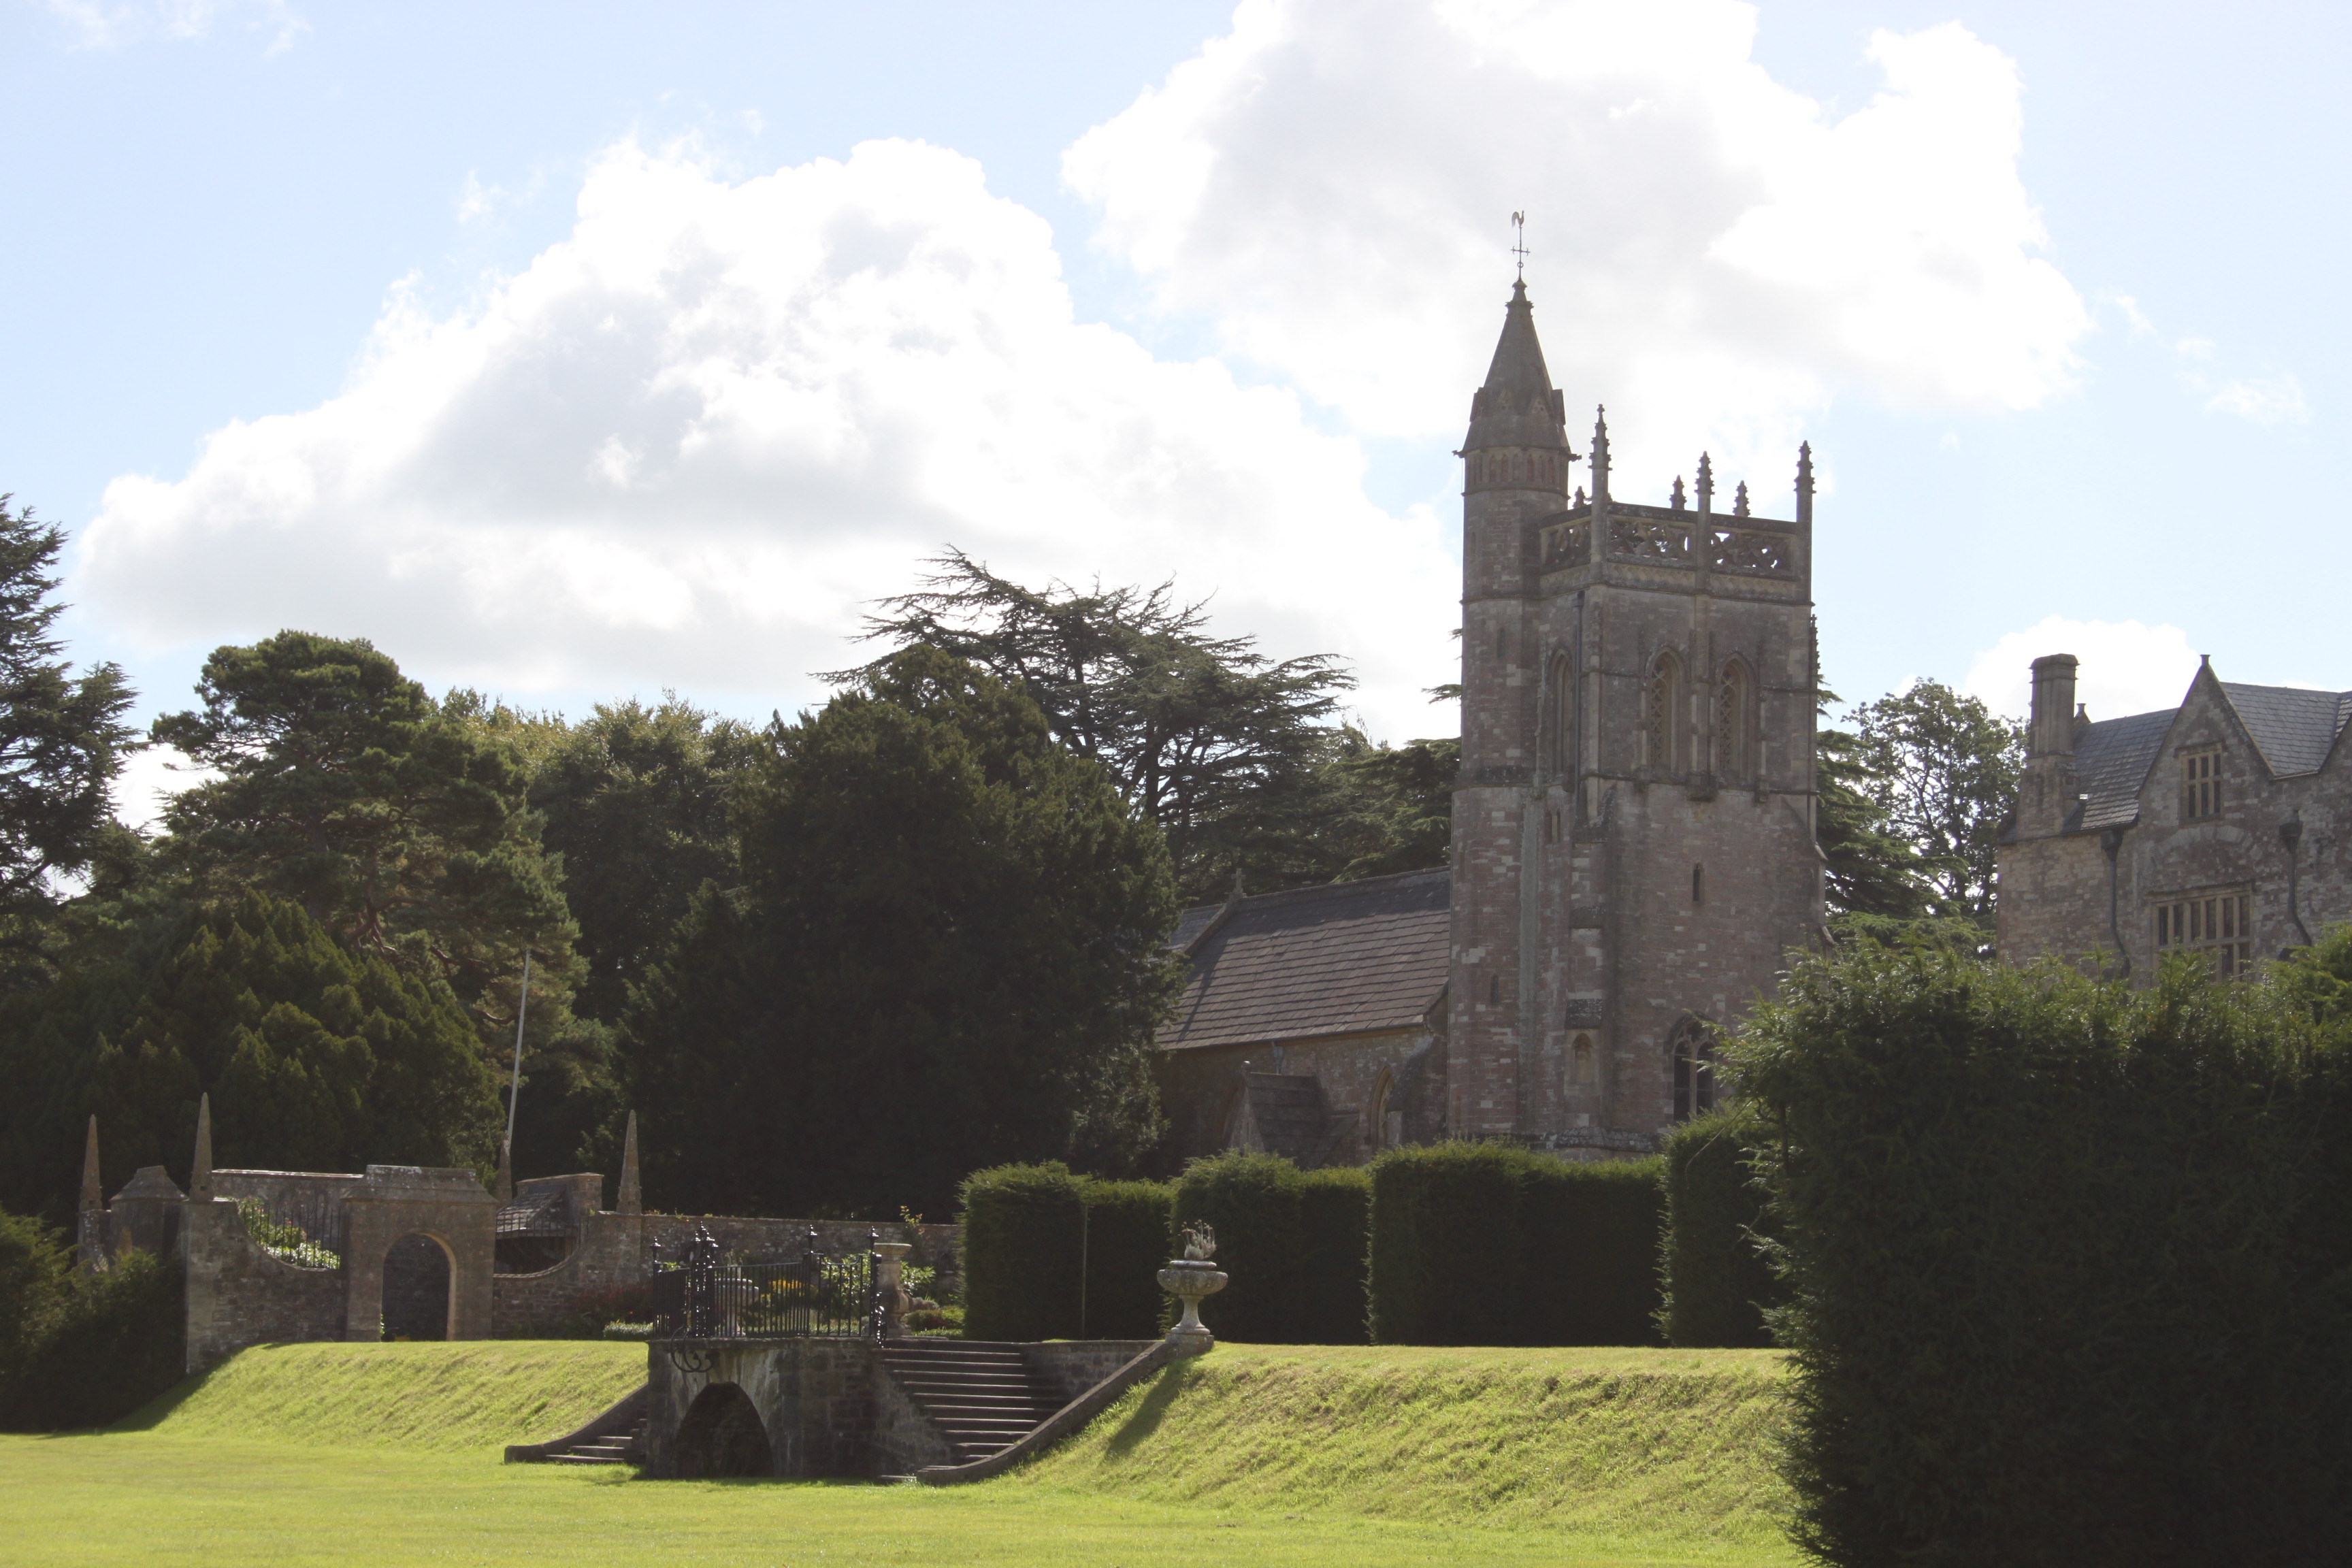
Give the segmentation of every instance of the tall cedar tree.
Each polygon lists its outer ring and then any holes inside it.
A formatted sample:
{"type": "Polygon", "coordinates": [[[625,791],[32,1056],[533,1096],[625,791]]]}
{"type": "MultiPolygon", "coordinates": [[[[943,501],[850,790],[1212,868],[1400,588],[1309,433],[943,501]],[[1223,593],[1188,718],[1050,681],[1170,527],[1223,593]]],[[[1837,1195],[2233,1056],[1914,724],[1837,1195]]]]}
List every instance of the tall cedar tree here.
{"type": "Polygon", "coordinates": [[[206,662],[197,687],[202,708],[157,719],[152,736],[223,775],[180,793],[166,811],[172,854],[191,867],[207,892],[255,886],[293,900],[346,946],[446,984],[469,1010],[486,1049],[495,1057],[513,1031],[522,955],[535,953],[531,1010],[547,1029],[562,1026],[575,973],[572,922],[523,798],[527,775],[518,748],[438,705],[368,642],[288,630],[250,647],[222,647],[206,662]]]}
{"type": "Polygon", "coordinates": [[[9,496],[0,494],[0,913],[19,928],[8,933],[18,948],[38,942],[38,926],[21,920],[46,912],[56,900],[55,876],[85,871],[113,828],[109,793],[126,752],[136,747],[136,731],[121,719],[135,699],[118,666],[105,662],[76,677],[50,629],[64,606],[52,599],[62,535],[58,528],[36,522],[29,509],[11,510],[9,496]]]}
{"type": "Polygon", "coordinates": [[[888,1216],[902,1205],[943,1213],[967,1172],[1000,1163],[1061,1158],[1097,1171],[1129,1167],[1158,1136],[1149,1043],[1176,984],[1161,944],[1176,915],[1165,847],[1157,827],[1127,806],[1101,766],[1056,744],[1038,707],[958,658],[919,647],[887,658],[818,713],[771,727],[767,755],[743,783],[736,812],[742,886],[702,889],[674,942],[636,994],[628,1020],[632,1086],[643,1117],[648,1196],[683,1210],[888,1216]]]}
{"type": "Polygon", "coordinates": [[[143,1164],[163,1164],[178,1181],[187,1180],[199,1094],[212,1097],[215,1150],[224,1165],[349,1172],[372,1162],[484,1166],[494,1160],[502,1115],[493,1077],[476,1045],[467,1013],[437,980],[401,973],[378,954],[350,952],[293,903],[249,890],[194,922],[176,952],[160,966],[120,1041],[100,1046],[89,1074],[87,1109],[98,1114],[109,1191],[143,1164]]]}
{"type": "MultiPolygon", "coordinates": [[[[1355,684],[1335,656],[1318,654],[1277,662],[1256,651],[1255,638],[1210,636],[1204,604],[1178,600],[1172,586],[1075,589],[1055,582],[1040,592],[1002,577],[952,548],[919,591],[883,601],[866,636],[901,647],[929,645],[967,660],[1031,699],[1061,744],[1102,764],[1121,792],[1165,833],[1181,893],[1191,900],[1223,894],[1237,870],[1255,887],[1298,880],[1302,845],[1326,818],[1330,789],[1320,769],[1328,757],[1339,697],[1355,684]]],[[[843,682],[876,674],[879,663],[826,677],[843,682]]]]}

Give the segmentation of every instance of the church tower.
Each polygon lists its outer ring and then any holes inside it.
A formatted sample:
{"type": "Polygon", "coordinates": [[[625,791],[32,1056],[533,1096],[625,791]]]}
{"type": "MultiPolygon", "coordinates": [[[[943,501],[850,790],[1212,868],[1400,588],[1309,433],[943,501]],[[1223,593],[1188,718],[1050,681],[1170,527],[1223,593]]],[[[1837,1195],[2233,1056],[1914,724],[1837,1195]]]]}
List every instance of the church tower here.
{"type": "Polygon", "coordinates": [[[1591,496],[1570,495],[1564,396],[1550,384],[1524,284],[1516,282],[1486,383],[1475,395],[1465,449],[1462,761],[1454,795],[1446,1123],[1452,1136],[1498,1136],[1560,1151],[1643,1151],[1666,1128],[1714,1103],[1713,1038],[1773,987],[1788,949],[1809,943],[1822,927],[1822,862],[1813,838],[1815,676],[1810,595],[1811,453],[1800,453],[1793,521],[1752,516],[1744,482],[1727,513],[1717,509],[1710,459],[1699,457],[1695,494],[1677,478],[1664,507],[1612,498],[1605,417],[1596,421],[1590,457],[1591,496]]]}

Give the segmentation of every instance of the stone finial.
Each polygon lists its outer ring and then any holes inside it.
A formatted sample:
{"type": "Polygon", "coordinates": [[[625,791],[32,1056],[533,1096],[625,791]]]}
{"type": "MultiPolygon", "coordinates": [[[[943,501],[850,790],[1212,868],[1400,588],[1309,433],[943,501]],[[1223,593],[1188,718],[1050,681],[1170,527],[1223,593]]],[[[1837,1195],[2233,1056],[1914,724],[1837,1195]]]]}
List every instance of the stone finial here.
{"type": "Polygon", "coordinates": [[[622,1164],[615,1211],[625,1215],[643,1213],[638,1148],[636,1114],[633,1110],[626,1119],[622,1164]]]}
{"type": "Polygon", "coordinates": [[[214,1158],[208,1092],[200,1097],[193,1165],[188,1197],[194,1202],[211,1202],[214,1196],[213,1184],[214,1158]]]}
{"type": "Polygon", "coordinates": [[[1678,475],[1674,483],[1670,500],[1672,509],[1676,511],[1681,511],[1686,509],[1686,498],[1684,479],[1678,475]]]}
{"type": "Polygon", "coordinates": [[[501,1205],[512,1202],[514,1192],[511,1149],[511,1141],[509,1137],[502,1142],[495,1185],[495,1196],[501,1205]]]}
{"type": "Polygon", "coordinates": [[[1588,504],[1586,493],[1583,488],[1580,487],[1575,490],[1573,506],[1577,510],[1583,510],[1588,504]]]}
{"type": "Polygon", "coordinates": [[[1809,441],[1801,444],[1796,486],[1797,522],[1809,525],[1811,521],[1811,508],[1814,492],[1813,468],[1809,441]]]}
{"type": "Polygon", "coordinates": [[[97,1118],[93,1113],[89,1120],[80,1194],[79,1209],[85,1213],[103,1209],[105,1205],[100,1161],[97,1118]]]}
{"type": "Polygon", "coordinates": [[[1605,419],[1605,405],[1596,405],[1596,421],[1592,444],[1591,464],[1594,501],[1609,500],[1610,457],[1605,419]]]}
{"type": "Polygon", "coordinates": [[[1738,485],[1735,496],[1734,515],[1739,517],[1750,516],[1750,505],[1747,483],[1743,479],[1738,485]]]}
{"type": "Polygon", "coordinates": [[[1712,501],[1715,489],[1709,455],[1703,451],[1697,464],[1696,496],[1699,511],[1708,513],[1712,511],[1712,501]]]}

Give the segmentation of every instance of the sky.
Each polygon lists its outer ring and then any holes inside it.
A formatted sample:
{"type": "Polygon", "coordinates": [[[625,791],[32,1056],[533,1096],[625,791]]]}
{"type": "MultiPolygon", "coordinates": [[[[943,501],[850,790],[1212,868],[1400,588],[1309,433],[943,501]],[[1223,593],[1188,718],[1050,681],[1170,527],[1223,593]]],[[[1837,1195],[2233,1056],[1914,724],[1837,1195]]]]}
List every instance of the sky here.
{"type": "MultiPolygon", "coordinates": [[[[1424,689],[1452,679],[1459,581],[1459,441],[1512,279],[1510,213],[1526,212],[1527,281],[1579,451],[1594,404],[1609,405],[1617,495],[1660,500],[1701,453],[1782,516],[1801,439],[1820,460],[1815,587],[1826,681],[1850,704],[1932,677],[2021,713],[2031,658],[2073,651],[2094,718],[2172,705],[2203,654],[2228,680],[2352,688],[2338,618],[2352,547],[2326,501],[2351,395],[2342,280],[2352,11],[2313,5],[1916,4],[1911,0],[1264,0],[1213,5],[347,5],[0,0],[0,489],[69,531],[65,630],[75,658],[121,663],[147,716],[184,707],[206,652],[289,627],[370,638],[420,680],[566,711],[667,691],[750,719],[820,702],[866,609],[952,545],[1024,582],[1175,582],[1276,656],[1337,651],[1358,671],[1353,717],[1388,741],[1454,731],[1424,689]]],[[[140,761],[124,809],[144,816],[168,758],[140,761]]]]}

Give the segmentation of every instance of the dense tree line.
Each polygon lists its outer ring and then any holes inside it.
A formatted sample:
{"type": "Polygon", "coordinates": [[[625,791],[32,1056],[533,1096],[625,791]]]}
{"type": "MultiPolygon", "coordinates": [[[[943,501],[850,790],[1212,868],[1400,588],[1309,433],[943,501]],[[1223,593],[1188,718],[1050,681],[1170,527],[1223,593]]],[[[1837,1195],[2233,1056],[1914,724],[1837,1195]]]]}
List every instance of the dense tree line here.
{"type": "MultiPolygon", "coordinates": [[[[1269,658],[1246,637],[1221,637],[1172,586],[1029,589],[954,552],[869,622],[878,658],[833,677],[838,693],[819,710],[749,725],[670,698],[603,705],[577,722],[459,689],[436,699],[370,643],[294,630],[211,655],[189,706],[137,734],[123,721],[135,698],[113,665],[75,672],[53,634],[58,533],[0,501],[0,1206],[66,1219],[86,1118],[100,1115],[108,1187],[151,1163],[184,1180],[197,1097],[212,1094],[223,1163],[349,1169],[369,1161],[497,1165],[518,1017],[525,1047],[511,1159],[523,1173],[613,1166],[625,1110],[640,1109],[654,1197],[671,1205],[887,1215],[904,1203],[944,1211],[958,1178],[981,1164],[1055,1159],[1113,1175],[1145,1159],[1160,1130],[1147,1050],[1174,981],[1160,943],[1184,903],[1445,864],[1457,742],[1376,743],[1339,716],[1352,678],[1335,658],[1269,658]],[[125,755],[152,739],[204,768],[149,836],[115,823],[106,800],[125,755]]],[[[1979,705],[1928,682],[1860,710],[1822,745],[1822,838],[1841,931],[1980,947],[1989,940],[1993,833],[2015,770],[2015,734],[1979,705]]]]}

